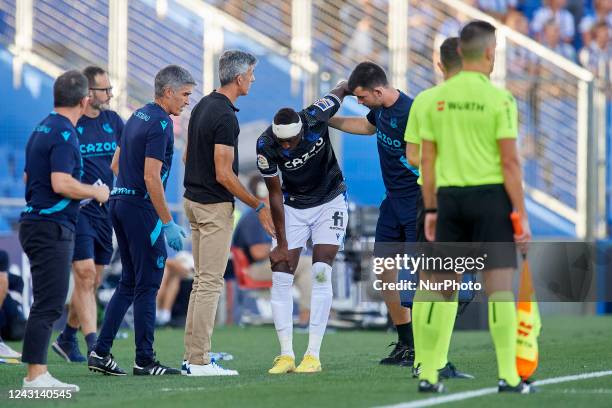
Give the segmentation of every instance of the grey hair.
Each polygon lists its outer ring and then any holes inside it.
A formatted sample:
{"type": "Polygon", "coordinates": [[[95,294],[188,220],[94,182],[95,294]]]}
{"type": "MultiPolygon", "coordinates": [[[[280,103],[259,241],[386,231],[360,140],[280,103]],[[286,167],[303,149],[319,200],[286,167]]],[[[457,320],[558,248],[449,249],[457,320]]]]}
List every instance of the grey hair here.
{"type": "Polygon", "coordinates": [[[154,84],[155,82],[155,97],[162,97],[165,89],[169,87],[173,90],[176,90],[181,87],[187,85],[197,85],[191,74],[186,69],[176,65],[168,65],[162,69],[156,74],[154,84]]]}
{"type": "Polygon", "coordinates": [[[234,81],[237,76],[244,74],[248,71],[249,68],[257,64],[257,58],[250,53],[238,50],[226,50],[221,56],[219,60],[219,78],[222,87],[234,81]]]}

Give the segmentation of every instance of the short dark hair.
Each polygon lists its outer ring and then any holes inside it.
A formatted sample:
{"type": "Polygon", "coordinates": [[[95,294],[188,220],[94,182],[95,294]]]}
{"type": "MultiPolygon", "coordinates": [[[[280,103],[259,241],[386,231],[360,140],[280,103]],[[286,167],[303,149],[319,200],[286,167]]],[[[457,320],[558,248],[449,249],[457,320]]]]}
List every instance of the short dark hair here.
{"type": "Polygon", "coordinates": [[[280,125],[284,125],[299,122],[300,120],[299,116],[297,112],[291,108],[286,107],[280,109],[275,115],[273,120],[274,124],[280,125]]]}
{"type": "Polygon", "coordinates": [[[475,20],[463,27],[460,33],[460,50],[464,59],[474,60],[482,57],[486,48],[490,45],[491,40],[495,38],[495,34],[496,28],[490,23],[480,20],[475,20]]]}
{"type": "Polygon", "coordinates": [[[387,86],[388,82],[386,74],[382,67],[372,62],[366,61],[358,64],[352,72],[348,80],[348,87],[351,92],[355,90],[358,86],[367,89],[373,89],[379,86],[387,86]]]}
{"type": "Polygon", "coordinates": [[[458,51],[459,43],[459,37],[450,37],[443,41],[440,47],[440,59],[442,64],[446,70],[454,70],[462,67],[462,60],[461,56],[458,51]]]}
{"type": "Polygon", "coordinates": [[[106,74],[106,71],[100,67],[96,66],[87,66],[82,72],[86,77],[88,79],[89,87],[91,88],[96,86],[95,76],[106,74]]]}
{"type": "Polygon", "coordinates": [[[73,107],[78,105],[83,98],[87,96],[89,92],[88,81],[86,77],[80,72],[76,70],[72,70],[64,73],[55,80],[53,88],[54,102],[54,107],[73,107]]]}

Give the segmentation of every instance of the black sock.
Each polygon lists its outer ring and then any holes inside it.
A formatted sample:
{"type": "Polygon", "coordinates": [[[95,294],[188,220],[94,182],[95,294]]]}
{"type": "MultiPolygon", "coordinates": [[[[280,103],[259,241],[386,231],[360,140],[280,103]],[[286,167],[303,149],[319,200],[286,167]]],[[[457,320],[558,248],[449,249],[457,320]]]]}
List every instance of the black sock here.
{"type": "Polygon", "coordinates": [[[95,332],[93,332],[86,335],[85,338],[87,345],[88,354],[94,349],[96,341],[97,341],[97,337],[95,332]]]}
{"type": "Polygon", "coordinates": [[[396,325],[398,336],[398,341],[409,346],[407,347],[414,348],[414,343],[412,327],[412,323],[410,322],[405,324],[396,325]]]}

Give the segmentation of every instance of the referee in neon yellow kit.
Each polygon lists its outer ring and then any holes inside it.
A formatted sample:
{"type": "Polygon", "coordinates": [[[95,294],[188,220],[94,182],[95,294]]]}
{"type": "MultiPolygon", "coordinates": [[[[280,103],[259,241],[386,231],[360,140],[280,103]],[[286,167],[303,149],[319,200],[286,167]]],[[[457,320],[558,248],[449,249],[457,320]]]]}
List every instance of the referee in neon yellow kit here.
{"type": "MultiPolygon", "coordinates": [[[[516,147],[517,127],[517,111],[515,99],[508,91],[493,86],[489,79],[495,60],[495,27],[485,21],[475,21],[466,25],[460,32],[459,51],[463,60],[463,71],[434,89],[428,101],[427,113],[421,132],[422,148],[423,195],[425,211],[425,233],[428,241],[447,242],[486,242],[526,243],[531,236],[525,208],[520,166],[516,147]],[[513,209],[521,215],[524,233],[519,236],[514,235],[510,218],[513,209]]],[[[534,389],[527,383],[521,381],[515,366],[517,325],[512,283],[516,262],[515,245],[509,244],[502,251],[491,245],[486,247],[495,253],[488,258],[483,276],[484,285],[489,298],[489,325],[496,352],[498,367],[498,392],[529,393],[534,389]]],[[[420,374],[419,392],[441,392],[445,389],[439,381],[435,343],[447,326],[453,324],[455,316],[449,316],[445,308],[434,308],[436,301],[426,302],[429,317],[423,332],[427,339],[422,348],[423,369],[420,374]]],[[[461,279],[461,274],[435,273],[434,280],[461,279]]],[[[430,293],[430,300],[449,300],[453,294],[430,293]]]]}

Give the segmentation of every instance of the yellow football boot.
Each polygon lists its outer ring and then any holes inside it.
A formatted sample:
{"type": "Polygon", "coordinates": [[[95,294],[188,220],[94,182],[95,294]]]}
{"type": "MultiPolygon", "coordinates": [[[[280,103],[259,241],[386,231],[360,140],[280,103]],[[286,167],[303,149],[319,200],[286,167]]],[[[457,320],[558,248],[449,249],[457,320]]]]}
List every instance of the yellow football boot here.
{"type": "Polygon", "coordinates": [[[320,372],[322,369],[321,364],[319,359],[310,354],[306,354],[302,361],[299,365],[295,370],[296,373],[311,373],[320,372]]]}
{"type": "Polygon", "coordinates": [[[283,374],[292,372],[296,369],[295,364],[295,360],[291,356],[285,355],[280,355],[275,358],[273,363],[273,367],[267,373],[274,374],[283,374]]]}

